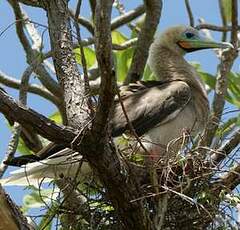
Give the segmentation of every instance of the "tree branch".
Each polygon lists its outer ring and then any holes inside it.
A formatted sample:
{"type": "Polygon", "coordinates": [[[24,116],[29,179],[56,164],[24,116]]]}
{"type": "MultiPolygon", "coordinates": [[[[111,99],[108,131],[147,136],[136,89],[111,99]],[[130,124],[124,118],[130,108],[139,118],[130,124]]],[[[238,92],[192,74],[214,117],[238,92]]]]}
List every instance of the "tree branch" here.
{"type": "Polygon", "coordinates": [[[26,15],[24,15],[19,4],[16,0],[8,0],[8,1],[12,7],[15,15],[16,21],[16,29],[18,37],[26,53],[27,59],[28,64],[31,65],[34,63],[39,62],[39,64],[38,68],[36,68],[35,72],[39,77],[39,79],[44,86],[52,93],[56,96],[60,98],[62,97],[62,92],[58,84],[57,83],[50,75],[47,71],[41,63],[40,65],[40,60],[41,54],[37,51],[32,49],[32,48],[29,41],[28,40],[24,30],[25,21],[27,20],[29,21],[26,15]]]}
{"type": "Polygon", "coordinates": [[[118,17],[117,17],[111,21],[111,30],[114,30],[120,27],[133,20],[142,15],[145,11],[145,6],[143,5],[141,5],[132,10],[118,17]]]}
{"type": "Polygon", "coordinates": [[[130,82],[134,82],[140,79],[142,76],[148,56],[149,48],[153,40],[154,35],[158,25],[160,18],[162,6],[162,1],[158,0],[145,0],[146,16],[145,21],[142,28],[138,38],[138,42],[137,42],[132,61],[125,83],[126,84],[130,82]]]}
{"type": "Polygon", "coordinates": [[[193,15],[189,1],[190,0],[185,0],[185,4],[187,11],[189,19],[190,26],[194,27],[194,19],[193,15]]]}
{"type": "Polygon", "coordinates": [[[94,27],[91,21],[90,21],[83,17],[79,16],[76,19],[75,16],[75,12],[74,14],[73,10],[70,9],[69,12],[71,17],[78,23],[83,26],[93,35],[94,33],[94,27]]]}
{"type": "Polygon", "coordinates": [[[240,181],[240,164],[236,164],[230,171],[226,173],[215,182],[212,187],[212,191],[214,191],[214,193],[218,193],[219,194],[222,190],[226,190],[226,192],[232,191],[233,190],[239,185],[240,181]]]}
{"type": "MultiPolygon", "coordinates": [[[[62,103],[60,99],[56,97],[44,87],[36,84],[33,84],[28,86],[28,92],[38,95],[50,101],[57,106],[62,103]]],[[[12,77],[7,75],[8,74],[4,73],[0,70],[0,83],[6,86],[14,89],[18,89],[20,88],[21,82],[18,80],[12,77]]]]}
{"type": "Polygon", "coordinates": [[[1,229],[18,230],[33,230],[33,228],[31,228],[27,222],[27,219],[23,215],[19,208],[19,206],[18,208],[7,194],[6,194],[1,185],[0,186],[0,217],[1,229]]]}
{"type": "Polygon", "coordinates": [[[211,157],[209,161],[210,161],[213,166],[218,165],[239,145],[240,141],[240,129],[237,129],[232,135],[230,139],[225,143],[217,150],[216,151],[211,157]]]}
{"type": "Polygon", "coordinates": [[[32,129],[39,134],[47,139],[56,143],[69,145],[72,141],[76,134],[76,130],[69,127],[61,126],[56,125],[53,121],[34,111],[18,103],[12,98],[8,95],[2,90],[0,88],[0,112],[4,114],[6,118],[12,122],[15,121],[28,129],[32,129]]]}
{"type": "Polygon", "coordinates": [[[219,66],[219,70],[217,75],[217,79],[215,87],[215,92],[213,101],[212,106],[212,110],[207,127],[204,132],[202,140],[200,141],[200,145],[203,146],[210,146],[210,143],[211,144],[221,119],[222,114],[225,103],[225,98],[224,98],[227,92],[228,83],[227,78],[227,76],[231,69],[234,62],[234,61],[238,55],[238,47],[237,45],[238,41],[237,36],[238,30],[238,26],[237,22],[238,14],[237,0],[232,0],[232,26],[231,41],[234,46],[234,49],[230,49],[224,52],[223,51],[221,63],[219,66]]]}
{"type": "MultiPolygon", "coordinates": [[[[199,30],[202,29],[206,29],[214,31],[225,32],[230,31],[232,30],[232,26],[219,26],[211,24],[204,23],[200,24],[194,27],[199,30]]],[[[240,30],[240,26],[238,26],[238,30],[240,30]]]]}

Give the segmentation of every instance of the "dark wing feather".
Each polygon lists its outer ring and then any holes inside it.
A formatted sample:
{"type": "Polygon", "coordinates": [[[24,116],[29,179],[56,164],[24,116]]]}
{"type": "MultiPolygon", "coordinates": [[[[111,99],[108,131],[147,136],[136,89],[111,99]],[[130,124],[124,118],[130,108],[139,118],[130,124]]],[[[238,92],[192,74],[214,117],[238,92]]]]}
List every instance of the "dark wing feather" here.
{"type": "MultiPolygon", "coordinates": [[[[147,85],[142,85],[134,92],[126,93],[126,96],[122,97],[122,101],[128,117],[135,130],[136,133],[140,136],[156,126],[160,124],[168,121],[175,118],[180,111],[187,105],[191,98],[191,91],[189,86],[185,82],[178,80],[174,81],[162,82],[153,82],[147,85]]],[[[129,129],[126,117],[123,112],[120,102],[117,100],[115,106],[110,124],[112,132],[113,137],[119,136],[123,133],[129,129]]]]}

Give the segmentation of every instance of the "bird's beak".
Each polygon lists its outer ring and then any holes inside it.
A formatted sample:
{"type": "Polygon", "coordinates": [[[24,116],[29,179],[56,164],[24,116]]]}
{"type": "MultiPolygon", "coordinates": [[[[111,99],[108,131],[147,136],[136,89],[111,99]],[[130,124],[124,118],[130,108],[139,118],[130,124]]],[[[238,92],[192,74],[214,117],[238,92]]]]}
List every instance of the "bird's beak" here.
{"type": "Polygon", "coordinates": [[[212,40],[201,37],[197,37],[199,38],[190,39],[184,38],[178,41],[178,45],[187,52],[190,52],[202,49],[217,48],[224,49],[229,48],[233,48],[233,46],[231,43],[223,42],[216,42],[212,40]]]}

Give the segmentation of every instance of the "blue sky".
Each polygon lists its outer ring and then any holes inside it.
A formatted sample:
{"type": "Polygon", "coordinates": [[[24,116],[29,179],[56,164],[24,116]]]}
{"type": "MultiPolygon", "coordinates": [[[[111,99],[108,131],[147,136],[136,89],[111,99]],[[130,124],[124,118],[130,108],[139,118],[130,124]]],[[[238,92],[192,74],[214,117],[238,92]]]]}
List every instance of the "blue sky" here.
{"type": "MultiPolygon", "coordinates": [[[[13,77],[19,79],[27,66],[24,52],[15,34],[15,27],[11,25],[0,37],[0,48],[1,52],[0,63],[0,70],[13,77]]],[[[180,24],[188,24],[188,19],[184,4],[184,0],[165,0],[164,3],[161,20],[158,29],[159,32],[170,26],[180,24]]],[[[218,8],[218,0],[203,0],[199,1],[190,1],[191,3],[196,23],[198,18],[203,18],[206,22],[218,25],[221,24],[219,11],[218,8]]],[[[216,73],[216,68],[218,60],[214,52],[203,50],[186,56],[187,60],[200,62],[204,70],[214,74],[216,73]]],[[[55,112],[55,107],[46,102],[45,100],[31,94],[28,100],[28,106],[46,115],[49,115],[55,112]]],[[[14,23],[14,17],[11,9],[7,2],[8,1],[0,1],[0,10],[1,14],[0,27],[0,33],[7,28],[10,24],[14,23]]],[[[4,156],[11,133],[4,118],[0,113],[0,160],[4,156]]],[[[23,7],[33,21],[36,21],[46,25],[46,21],[45,11],[38,9],[33,9],[30,7],[23,7]]],[[[22,201],[22,197],[25,192],[19,187],[12,187],[6,189],[19,205],[22,201]]],[[[135,0],[126,0],[128,1],[121,0],[125,5],[127,10],[135,7],[143,1],[135,0]]],[[[18,97],[17,91],[4,87],[8,93],[16,98],[18,97]]],[[[86,5],[83,5],[82,11],[84,16],[89,17],[89,11],[86,5]]],[[[220,40],[220,33],[215,32],[211,34],[216,40],[220,40]]],[[[234,66],[234,70],[239,72],[239,59],[234,66]]],[[[49,50],[49,44],[44,44],[45,51],[49,50]]],[[[77,1],[70,1],[70,5],[74,6],[77,1]]],[[[33,77],[31,81],[33,82],[38,81],[33,77]]],[[[115,11],[112,15],[117,15],[115,11]]],[[[86,36],[85,32],[82,37],[86,36]]],[[[47,40],[47,36],[45,32],[45,36],[47,40]]],[[[83,1],[84,4],[88,1],[83,1]]],[[[41,33],[42,28],[39,28],[41,33]]]]}

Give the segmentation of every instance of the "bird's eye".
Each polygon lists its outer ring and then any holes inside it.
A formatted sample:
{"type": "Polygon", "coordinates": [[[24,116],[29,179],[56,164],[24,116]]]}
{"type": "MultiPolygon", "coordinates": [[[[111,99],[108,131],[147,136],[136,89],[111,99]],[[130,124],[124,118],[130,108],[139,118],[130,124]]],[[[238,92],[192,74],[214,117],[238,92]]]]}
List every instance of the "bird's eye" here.
{"type": "Polygon", "coordinates": [[[185,37],[189,38],[189,39],[194,37],[196,35],[190,32],[188,32],[184,34],[187,36],[185,37]]]}

